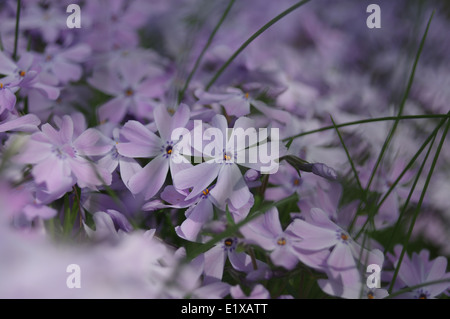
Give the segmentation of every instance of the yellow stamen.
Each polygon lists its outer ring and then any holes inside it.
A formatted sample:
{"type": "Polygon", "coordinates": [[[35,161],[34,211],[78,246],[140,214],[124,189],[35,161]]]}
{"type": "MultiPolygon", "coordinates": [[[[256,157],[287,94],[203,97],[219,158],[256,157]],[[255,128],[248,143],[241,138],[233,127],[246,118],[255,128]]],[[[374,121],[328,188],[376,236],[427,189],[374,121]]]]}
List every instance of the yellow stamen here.
{"type": "Polygon", "coordinates": [[[277,240],[277,244],[281,246],[282,246],[286,245],[286,240],[285,238],[281,238],[277,240]]]}
{"type": "Polygon", "coordinates": [[[299,179],[295,179],[293,183],[294,183],[295,186],[298,186],[300,182],[300,180],[299,179]]]}
{"type": "Polygon", "coordinates": [[[231,159],[231,156],[230,156],[226,154],[224,154],[224,160],[228,160],[227,161],[231,159]]]}
{"type": "Polygon", "coordinates": [[[0,83],[0,89],[3,89],[4,85],[3,87],[3,83],[0,83]]]}
{"type": "Polygon", "coordinates": [[[348,240],[348,236],[347,235],[342,233],[341,235],[341,239],[345,241],[348,240]]]}
{"type": "Polygon", "coordinates": [[[19,74],[22,78],[23,77],[26,75],[26,72],[22,70],[22,71],[19,72],[19,74]]]}
{"type": "Polygon", "coordinates": [[[169,114],[173,115],[175,112],[175,110],[171,108],[169,108],[168,111],[169,114]]]}
{"type": "Polygon", "coordinates": [[[171,154],[172,153],[172,149],[170,149],[166,151],[168,152],[166,153],[171,154]]]}
{"type": "Polygon", "coordinates": [[[128,96],[132,96],[134,94],[133,90],[129,89],[126,91],[126,95],[128,96]]]}
{"type": "Polygon", "coordinates": [[[374,299],[374,296],[372,292],[369,292],[367,295],[368,299],[374,299]]]}
{"type": "Polygon", "coordinates": [[[202,192],[205,196],[209,194],[209,189],[207,188],[202,192]]]}
{"type": "Polygon", "coordinates": [[[226,241],[224,242],[226,246],[230,247],[231,245],[232,247],[233,241],[230,239],[226,239],[228,240],[224,240],[226,241]]]}
{"type": "Polygon", "coordinates": [[[247,93],[249,92],[245,93],[245,98],[248,99],[249,97],[249,93],[247,93]]]}

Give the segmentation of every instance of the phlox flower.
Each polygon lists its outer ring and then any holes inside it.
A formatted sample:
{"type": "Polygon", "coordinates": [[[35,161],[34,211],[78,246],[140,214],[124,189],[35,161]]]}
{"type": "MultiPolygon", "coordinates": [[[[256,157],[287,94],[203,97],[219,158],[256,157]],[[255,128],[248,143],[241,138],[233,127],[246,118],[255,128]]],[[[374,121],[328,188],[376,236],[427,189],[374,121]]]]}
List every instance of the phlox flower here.
{"type": "Polygon", "coordinates": [[[50,99],[55,99],[59,97],[60,90],[57,86],[58,83],[53,78],[45,76],[45,74],[41,74],[41,67],[37,65],[36,60],[33,54],[29,52],[22,52],[19,59],[16,64],[9,56],[7,56],[4,52],[0,51],[0,74],[6,75],[6,79],[4,81],[9,81],[24,89],[35,89],[46,96],[50,99]]]}
{"type": "MultiPolygon", "coordinates": [[[[174,176],[174,186],[178,189],[192,189],[186,199],[188,200],[198,195],[212,183],[217,177],[217,181],[213,190],[211,190],[210,195],[218,208],[225,209],[226,204],[231,204],[234,208],[238,209],[247,204],[252,196],[239,168],[238,164],[250,168],[261,171],[264,166],[261,162],[256,161],[252,163],[246,160],[237,162],[237,160],[241,158],[245,159],[245,153],[251,154],[252,150],[256,150],[262,145],[246,145],[244,137],[238,135],[240,131],[254,128],[254,123],[251,119],[244,117],[237,119],[232,130],[228,129],[227,121],[223,115],[216,115],[212,120],[212,130],[208,129],[205,130],[205,139],[214,140],[202,149],[197,149],[196,142],[193,142],[194,150],[203,154],[204,162],[189,168],[181,171],[174,176]]],[[[274,161],[277,154],[271,152],[270,159],[274,161]]],[[[269,147],[270,141],[264,145],[269,147]]]]}
{"type": "Polygon", "coordinates": [[[295,219],[291,228],[303,239],[295,245],[302,250],[297,250],[299,259],[306,264],[318,269],[329,273],[334,277],[341,275],[344,285],[355,285],[360,279],[359,263],[364,265],[367,259],[369,265],[371,260],[378,260],[377,255],[363,248],[355,241],[351,238],[349,233],[331,221],[325,212],[318,208],[313,208],[309,213],[309,222],[299,219],[295,219]],[[310,262],[310,255],[304,255],[303,251],[315,252],[316,253],[320,252],[324,253],[318,261],[319,263],[315,265],[310,262]]]}
{"type": "Polygon", "coordinates": [[[129,232],[133,230],[133,228],[124,215],[119,212],[111,209],[104,212],[100,211],[93,214],[93,218],[95,225],[95,230],[93,230],[83,222],[84,228],[88,236],[94,240],[98,241],[109,240],[117,242],[123,234],[123,232],[129,232]]]}
{"type": "Polygon", "coordinates": [[[146,200],[152,198],[161,189],[166,179],[169,168],[172,176],[190,164],[178,153],[177,140],[172,140],[172,132],[176,129],[185,127],[189,120],[190,116],[190,111],[187,105],[181,104],[173,116],[170,115],[165,107],[161,106],[155,109],[154,113],[155,121],[160,136],[158,136],[140,122],[132,120],[127,122],[121,130],[121,135],[126,141],[117,143],[117,150],[119,154],[126,157],[139,158],[153,158],[150,162],[130,178],[128,182],[128,187],[133,194],[143,194],[146,200]]]}
{"type": "Polygon", "coordinates": [[[163,71],[157,68],[143,67],[141,60],[136,60],[126,59],[112,69],[102,68],[94,72],[93,76],[88,79],[88,83],[95,88],[114,97],[99,107],[98,114],[100,122],[109,121],[115,123],[120,123],[129,112],[139,118],[152,118],[153,110],[160,104],[155,100],[163,97],[165,80],[163,71]]]}
{"type": "Polygon", "coordinates": [[[25,9],[21,22],[21,28],[24,30],[28,30],[40,34],[47,43],[52,43],[56,41],[60,35],[62,31],[67,29],[65,12],[60,5],[55,3],[51,4],[46,7],[41,6],[37,3],[30,3],[25,9]]]}
{"type": "MultiPolygon", "coordinates": [[[[446,291],[450,288],[450,272],[446,272],[447,268],[447,258],[440,256],[432,260],[430,258],[430,253],[426,248],[417,253],[413,253],[411,258],[406,254],[405,254],[400,267],[394,288],[394,292],[406,287],[412,287],[430,282],[443,280],[443,282],[423,286],[416,288],[409,292],[402,293],[398,298],[413,299],[434,299],[446,291]]],[[[397,267],[399,257],[402,249],[401,244],[394,247],[394,255],[389,253],[387,256],[392,263],[394,267],[397,267]]]]}
{"type": "Polygon", "coordinates": [[[204,267],[204,283],[214,282],[222,279],[223,274],[226,261],[229,260],[233,268],[238,271],[243,272],[247,274],[246,278],[250,281],[270,278],[271,272],[268,265],[257,259],[252,260],[252,259],[246,252],[238,252],[236,251],[239,241],[237,237],[230,237],[221,241],[208,251],[204,253],[204,258],[205,262],[204,267]]]}
{"type": "Polygon", "coordinates": [[[123,156],[124,155],[119,154],[117,147],[120,142],[124,142],[124,139],[120,135],[120,128],[115,128],[112,133],[113,139],[108,140],[108,142],[111,146],[110,150],[105,156],[98,160],[98,165],[105,168],[111,173],[115,172],[118,167],[120,171],[120,177],[124,184],[124,185],[128,187],[128,183],[131,177],[137,173],[141,168],[138,162],[132,158],[123,156]]]}
{"type": "Polygon", "coordinates": [[[16,97],[15,93],[17,92],[19,88],[15,83],[11,81],[11,79],[4,78],[0,78],[0,115],[5,110],[12,111],[14,108],[16,104],[16,97]]]}
{"type": "Polygon", "coordinates": [[[274,207],[259,217],[251,221],[240,228],[240,232],[243,234],[245,243],[257,245],[270,252],[271,261],[277,266],[281,266],[287,269],[293,269],[299,261],[295,250],[294,249],[295,245],[302,240],[297,232],[296,234],[290,225],[283,231],[279,218],[278,210],[274,207]]]}
{"type": "MultiPolygon", "coordinates": [[[[195,242],[201,241],[201,232],[213,221],[214,213],[214,201],[211,199],[210,194],[211,190],[215,188],[215,184],[207,188],[200,194],[194,197],[189,200],[185,200],[189,192],[187,191],[183,192],[177,191],[171,184],[164,189],[160,196],[164,201],[169,203],[171,205],[159,205],[156,207],[154,202],[150,202],[143,206],[143,210],[153,210],[157,208],[163,208],[167,207],[178,208],[187,208],[185,213],[186,219],[180,225],[175,227],[175,231],[181,238],[195,242]]],[[[228,206],[228,210],[236,222],[242,220],[248,213],[253,203],[253,199],[246,205],[237,211],[232,205],[228,206]]]]}
{"type": "Polygon", "coordinates": [[[42,55],[38,56],[38,59],[42,67],[42,72],[46,72],[50,76],[55,77],[59,83],[64,85],[72,81],[77,81],[83,76],[83,70],[80,64],[86,61],[91,54],[91,50],[89,46],[85,44],[78,44],[66,48],[51,44],[53,45],[47,45],[42,55]]]}
{"type": "MultiPolygon", "coordinates": [[[[15,159],[24,164],[33,164],[32,173],[34,179],[37,184],[43,183],[50,194],[58,193],[62,194],[68,190],[76,183],[81,188],[87,187],[94,188],[103,184],[111,184],[111,174],[104,168],[97,165],[88,159],[87,156],[92,156],[103,155],[110,150],[111,146],[103,144],[100,133],[96,129],[90,128],[81,132],[77,132],[78,127],[74,126],[74,121],[71,116],[66,115],[62,118],[55,118],[56,125],[57,129],[47,123],[41,126],[41,130],[32,134],[27,143],[19,153],[15,159]]],[[[78,121],[80,116],[75,116],[78,121]]]]}
{"type": "Polygon", "coordinates": [[[16,114],[6,111],[0,114],[0,133],[9,131],[30,132],[34,132],[38,130],[38,126],[41,122],[38,117],[33,114],[27,114],[23,116],[19,116],[16,114]]]}

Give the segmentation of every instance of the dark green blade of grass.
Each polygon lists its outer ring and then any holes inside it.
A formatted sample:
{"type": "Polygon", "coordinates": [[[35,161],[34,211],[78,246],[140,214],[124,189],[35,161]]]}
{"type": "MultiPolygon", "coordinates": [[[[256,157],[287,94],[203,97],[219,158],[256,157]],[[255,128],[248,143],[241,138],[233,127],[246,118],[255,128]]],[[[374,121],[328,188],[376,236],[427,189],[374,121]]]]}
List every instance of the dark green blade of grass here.
{"type": "Polygon", "coordinates": [[[192,69],[187,78],[183,88],[182,89],[179,93],[178,98],[178,103],[180,103],[184,97],[186,91],[195,73],[198,68],[203,57],[210,45],[215,35],[220,28],[221,26],[228,14],[235,1],[236,0],[230,0],[230,1],[222,16],[213,30],[200,54],[195,62],[193,69],[192,69]]]}
{"type": "MultiPolygon", "coordinates": [[[[379,209],[393,190],[395,188],[406,173],[409,170],[420,155],[424,149],[431,139],[435,139],[434,138],[437,134],[438,130],[444,125],[445,121],[445,119],[443,119],[434,130],[421,147],[415,154],[408,164],[406,166],[401,173],[392,184],[388,190],[382,198],[377,206],[377,209],[379,209]]],[[[448,114],[450,115],[450,111],[448,114]]]]}
{"type": "Polygon", "coordinates": [[[400,268],[414,227],[424,199],[427,190],[432,176],[443,145],[449,130],[450,126],[450,121],[448,121],[444,131],[432,162],[430,170],[428,174],[418,203],[414,212],[412,220],[401,252],[397,266],[395,269],[393,277],[391,284],[389,288],[389,292],[392,292],[398,273],[400,268]]]}
{"type": "MultiPolygon", "coordinates": [[[[397,117],[400,117],[403,113],[404,107],[409,95],[414,79],[418,62],[420,58],[428,33],[434,14],[434,11],[433,11],[428,21],[426,29],[420,43],[414,62],[412,69],[405,92],[401,101],[398,112],[397,117]]],[[[366,186],[366,191],[369,190],[378,168],[391,141],[393,137],[398,125],[400,120],[397,118],[394,123],[383,145],[374,167],[367,185],[366,186]]]]}
{"type": "MultiPolygon", "coordinates": [[[[393,125],[383,145],[370,176],[369,180],[365,188],[366,194],[369,190],[375,176],[379,166],[390,143],[394,135],[398,125],[400,121],[399,117],[402,116],[403,110],[411,89],[415,75],[416,70],[428,33],[430,25],[434,15],[434,10],[428,21],[426,29],[420,43],[414,62],[405,92],[401,101],[398,113],[393,125]]],[[[371,210],[368,215],[368,219],[369,223],[373,223],[374,215],[378,212],[375,210],[371,210]]],[[[353,225],[362,208],[362,201],[351,223],[353,225]]]]}
{"type": "Polygon", "coordinates": [[[296,3],[272,19],[268,22],[262,27],[258,30],[236,50],[233,54],[222,66],[216,73],[205,87],[206,90],[209,90],[211,86],[215,83],[220,76],[225,70],[243,50],[252,42],[259,36],[274,24],[283,18],[287,15],[300,7],[311,0],[305,0],[296,3]]]}
{"type": "Polygon", "coordinates": [[[15,31],[14,46],[12,58],[16,61],[17,59],[17,50],[18,46],[19,30],[20,15],[21,7],[21,0],[17,0],[17,5],[16,20],[15,31]]]}
{"type": "MultiPolygon", "coordinates": [[[[414,115],[396,116],[382,117],[355,121],[343,123],[336,125],[336,127],[340,128],[344,127],[377,122],[397,120],[397,119],[402,120],[425,119],[430,119],[449,118],[450,116],[449,114],[426,114],[424,115],[414,115]]],[[[299,137],[305,136],[333,129],[336,128],[332,125],[300,133],[296,135],[282,139],[284,140],[281,141],[285,142],[292,143],[293,140],[299,137]]]]}
{"type": "MultiPolygon", "coordinates": [[[[423,143],[419,149],[415,154],[403,171],[397,179],[396,181],[397,183],[393,183],[393,184],[390,188],[390,192],[392,192],[393,188],[397,184],[406,171],[415,163],[415,161],[420,155],[426,147],[438,132],[438,131],[445,123],[446,119],[443,119],[434,130],[427,138],[423,143]]],[[[369,222],[369,218],[361,228],[361,230],[356,234],[355,239],[359,238],[359,237],[369,222]]],[[[380,207],[381,207],[382,203],[381,201],[380,201],[376,208],[377,212],[380,207]]],[[[383,203],[385,199],[386,198],[388,194],[387,192],[384,198],[383,196],[383,203]]]]}
{"type": "Polygon", "coordinates": [[[416,175],[416,177],[411,188],[407,198],[396,223],[390,239],[387,244],[384,251],[384,255],[386,252],[390,250],[393,245],[394,237],[400,229],[400,225],[406,212],[408,206],[416,187],[426,163],[430,154],[436,138],[436,134],[430,144],[429,148],[423,161],[416,175]]]}

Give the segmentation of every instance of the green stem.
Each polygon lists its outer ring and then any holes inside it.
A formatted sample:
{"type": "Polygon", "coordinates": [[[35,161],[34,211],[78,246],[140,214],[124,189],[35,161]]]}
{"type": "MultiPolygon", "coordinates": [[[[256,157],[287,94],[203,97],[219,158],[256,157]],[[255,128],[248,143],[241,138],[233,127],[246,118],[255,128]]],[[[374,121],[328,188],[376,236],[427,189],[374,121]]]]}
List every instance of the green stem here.
{"type": "MultiPolygon", "coordinates": [[[[406,167],[397,179],[393,184],[390,189],[379,203],[376,208],[375,211],[377,212],[380,208],[382,204],[385,200],[389,194],[398,183],[403,176],[409,168],[413,165],[415,161],[434,137],[445,122],[446,120],[447,119],[443,119],[434,130],[427,138],[423,143],[419,149],[410,161],[406,167]]],[[[359,237],[365,228],[368,224],[370,220],[371,219],[367,219],[355,237],[355,239],[359,238],[359,237]]],[[[359,214],[357,213],[352,221],[352,225],[354,223],[356,219],[359,214]]]]}
{"type": "Polygon", "coordinates": [[[430,144],[430,145],[426,155],[416,175],[416,177],[411,188],[405,203],[394,227],[394,229],[391,235],[391,237],[388,243],[385,248],[384,253],[385,255],[387,251],[389,251],[391,247],[394,240],[394,237],[399,230],[401,222],[405,213],[415,189],[426,163],[430,154],[436,138],[436,134],[430,144]]]}
{"type": "Polygon", "coordinates": [[[14,49],[12,58],[16,61],[17,59],[17,52],[19,33],[19,26],[20,16],[21,4],[21,0],[17,0],[17,6],[16,21],[15,30],[14,49]]]}
{"type": "Polygon", "coordinates": [[[206,86],[206,91],[210,89],[210,88],[217,80],[223,72],[233,61],[244,49],[260,35],[277,22],[287,15],[311,0],[304,0],[297,3],[290,7],[286,10],[281,13],[267,23],[252,35],[248,40],[243,43],[240,47],[222,66],[216,73],[206,86]]]}
{"type": "Polygon", "coordinates": [[[378,157],[375,165],[373,169],[368,183],[366,186],[366,191],[369,190],[378,168],[391,141],[393,137],[397,127],[399,123],[399,117],[402,115],[406,101],[407,100],[414,80],[415,74],[419,59],[421,55],[425,42],[434,13],[434,10],[429,19],[425,32],[423,36],[417,52],[411,73],[409,77],[408,83],[400,105],[396,120],[383,145],[380,153],[378,157]]]}
{"type": "Polygon", "coordinates": [[[426,193],[438,159],[447,134],[450,127],[450,121],[448,121],[438,147],[435,154],[434,158],[423,189],[418,203],[414,213],[412,221],[408,231],[407,236],[402,249],[394,274],[391,284],[389,288],[389,292],[391,292],[394,286],[399,270],[411,236],[414,227],[426,193]]]}
{"type": "Polygon", "coordinates": [[[423,283],[413,286],[405,288],[395,292],[384,298],[385,299],[390,299],[400,295],[406,292],[410,292],[416,289],[427,286],[430,286],[443,283],[446,282],[450,282],[450,278],[445,278],[447,279],[444,279],[433,281],[423,283]]]}
{"type": "MultiPolygon", "coordinates": [[[[380,201],[377,207],[379,209],[390,194],[403,177],[406,173],[412,166],[418,157],[422,152],[431,139],[435,137],[438,131],[442,126],[445,122],[445,119],[443,119],[427,139],[421,147],[416,153],[402,172],[392,184],[389,189],[380,201]]],[[[450,115],[450,111],[448,114],[450,115]]]]}
{"type": "MultiPolygon", "coordinates": [[[[394,116],[367,119],[343,123],[336,125],[337,129],[338,128],[357,125],[362,124],[377,122],[388,121],[400,119],[401,120],[424,119],[450,118],[450,114],[427,114],[423,115],[416,115],[394,116]]],[[[285,138],[281,141],[286,142],[291,142],[291,140],[304,136],[321,132],[333,129],[335,129],[335,125],[327,126],[309,131],[303,132],[293,136],[285,138]]]]}
{"type": "Polygon", "coordinates": [[[198,57],[192,70],[188,76],[184,86],[180,92],[178,96],[178,102],[179,104],[182,100],[192,78],[198,68],[203,57],[209,47],[210,46],[215,35],[221,26],[228,14],[235,1],[236,0],[230,0],[230,1],[222,16],[215,27],[213,31],[209,37],[203,49],[198,57]]]}
{"type": "MultiPolygon", "coordinates": [[[[332,116],[330,115],[331,120],[339,138],[341,143],[343,147],[350,164],[355,178],[358,185],[358,186],[365,196],[365,193],[363,188],[357,171],[353,161],[351,157],[348,149],[346,146],[341,134],[340,133],[338,128],[332,116]]],[[[350,228],[349,233],[351,229],[352,228],[350,228]]]]}

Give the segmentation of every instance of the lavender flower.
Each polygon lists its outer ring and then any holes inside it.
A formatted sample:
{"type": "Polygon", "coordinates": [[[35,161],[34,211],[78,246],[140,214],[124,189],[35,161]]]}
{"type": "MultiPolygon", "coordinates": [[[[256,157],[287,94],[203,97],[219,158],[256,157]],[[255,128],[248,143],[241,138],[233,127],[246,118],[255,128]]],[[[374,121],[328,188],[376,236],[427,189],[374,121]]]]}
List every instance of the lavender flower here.
{"type": "Polygon", "coordinates": [[[79,135],[74,132],[74,122],[70,116],[64,116],[57,125],[58,131],[48,123],[43,125],[40,131],[33,134],[30,138],[25,148],[17,155],[16,159],[20,162],[26,164],[33,164],[32,174],[37,184],[44,183],[47,191],[51,194],[54,193],[63,193],[69,190],[76,182],[81,188],[86,187],[94,188],[104,183],[107,185],[111,183],[111,174],[103,168],[88,160],[86,156],[102,155],[109,151],[110,145],[101,145],[101,137],[98,131],[94,129],[88,129],[79,135]]]}
{"type": "Polygon", "coordinates": [[[190,117],[189,106],[182,104],[171,118],[167,110],[162,106],[156,109],[154,113],[156,125],[160,134],[159,137],[139,122],[135,121],[128,121],[121,131],[121,135],[129,141],[118,143],[117,148],[119,154],[128,157],[133,157],[154,158],[151,162],[131,177],[128,182],[128,186],[133,194],[137,194],[142,193],[147,200],[153,197],[162,187],[166,179],[167,174],[170,168],[172,176],[190,164],[187,161],[182,159],[177,148],[177,140],[172,140],[172,131],[177,128],[183,128],[187,123],[190,117]],[[175,156],[182,161],[174,160],[175,156]]]}

